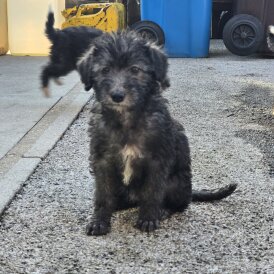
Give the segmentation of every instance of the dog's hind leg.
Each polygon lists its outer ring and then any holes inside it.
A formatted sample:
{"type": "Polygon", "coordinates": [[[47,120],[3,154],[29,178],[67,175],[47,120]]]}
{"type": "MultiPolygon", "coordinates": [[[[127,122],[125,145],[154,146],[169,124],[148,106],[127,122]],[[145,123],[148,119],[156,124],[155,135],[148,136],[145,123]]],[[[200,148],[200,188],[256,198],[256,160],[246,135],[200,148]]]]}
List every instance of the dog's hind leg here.
{"type": "Polygon", "coordinates": [[[49,78],[48,70],[48,66],[47,66],[43,68],[41,75],[42,89],[45,96],[48,97],[50,96],[50,93],[48,88],[49,82],[50,76],[49,78]]]}
{"type": "Polygon", "coordinates": [[[43,68],[41,75],[42,88],[44,92],[45,96],[49,97],[49,90],[48,88],[50,79],[53,78],[53,79],[57,79],[61,76],[63,76],[67,74],[74,69],[69,66],[68,66],[57,64],[49,63],[51,64],[49,64],[43,68]]]}
{"type": "Polygon", "coordinates": [[[191,193],[191,176],[190,176],[188,171],[181,171],[177,174],[172,176],[169,180],[164,203],[164,208],[167,210],[172,213],[177,212],[181,212],[185,210],[187,208],[191,201],[192,196],[191,193]]]}
{"type": "Polygon", "coordinates": [[[191,178],[192,180],[190,154],[188,142],[187,138],[184,133],[183,129],[181,125],[177,123],[176,126],[178,130],[176,137],[176,158],[175,165],[168,179],[165,200],[165,208],[173,213],[176,212],[181,212],[185,210],[191,202],[192,196],[192,185],[191,178]]]}
{"type": "Polygon", "coordinates": [[[55,84],[59,85],[63,85],[63,82],[58,78],[54,78],[54,80],[55,84]]]}

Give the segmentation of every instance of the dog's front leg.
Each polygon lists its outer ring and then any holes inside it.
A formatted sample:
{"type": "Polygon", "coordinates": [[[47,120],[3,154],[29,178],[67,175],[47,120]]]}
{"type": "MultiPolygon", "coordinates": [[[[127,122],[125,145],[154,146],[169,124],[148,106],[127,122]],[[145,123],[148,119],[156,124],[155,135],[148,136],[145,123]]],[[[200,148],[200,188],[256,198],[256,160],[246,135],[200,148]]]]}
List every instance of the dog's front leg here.
{"type": "Polygon", "coordinates": [[[107,234],[110,230],[111,224],[111,217],[114,210],[116,206],[116,201],[114,193],[114,178],[105,174],[100,173],[100,177],[96,177],[96,182],[95,203],[95,207],[92,219],[90,223],[88,224],[86,229],[87,235],[103,235],[107,234]]]}
{"type": "Polygon", "coordinates": [[[142,231],[150,232],[158,228],[159,228],[163,203],[164,191],[165,188],[164,185],[165,176],[159,172],[160,169],[151,168],[146,179],[142,188],[139,194],[140,204],[139,214],[136,226],[138,228],[142,231]]]}

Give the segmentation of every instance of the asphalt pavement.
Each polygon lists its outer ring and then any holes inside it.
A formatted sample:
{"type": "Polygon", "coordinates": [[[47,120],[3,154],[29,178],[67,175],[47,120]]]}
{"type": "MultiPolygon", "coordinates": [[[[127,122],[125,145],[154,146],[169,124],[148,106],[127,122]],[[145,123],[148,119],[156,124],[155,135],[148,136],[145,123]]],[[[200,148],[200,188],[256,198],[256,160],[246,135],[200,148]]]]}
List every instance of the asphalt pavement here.
{"type": "MultiPolygon", "coordinates": [[[[274,120],[272,112],[274,104],[274,59],[264,58],[260,56],[240,57],[228,53],[220,42],[212,41],[210,58],[202,59],[169,59],[171,86],[164,95],[169,101],[170,110],[173,116],[183,124],[190,142],[193,168],[193,185],[195,189],[214,188],[231,183],[238,183],[238,190],[231,196],[221,201],[212,203],[194,203],[183,213],[179,213],[162,222],[160,229],[151,234],[143,233],[133,227],[137,216],[137,209],[122,211],[114,214],[111,233],[101,237],[85,236],[85,229],[93,204],[94,178],[88,173],[89,140],[87,132],[90,111],[93,101],[91,100],[50,152],[39,159],[39,163],[33,174],[23,183],[23,187],[2,215],[0,226],[0,273],[195,273],[274,273],[274,142],[274,120]]],[[[35,150],[31,145],[32,152],[41,149],[41,142],[36,142],[35,150]]],[[[75,94],[81,94],[80,90],[74,90],[75,94]]]]}

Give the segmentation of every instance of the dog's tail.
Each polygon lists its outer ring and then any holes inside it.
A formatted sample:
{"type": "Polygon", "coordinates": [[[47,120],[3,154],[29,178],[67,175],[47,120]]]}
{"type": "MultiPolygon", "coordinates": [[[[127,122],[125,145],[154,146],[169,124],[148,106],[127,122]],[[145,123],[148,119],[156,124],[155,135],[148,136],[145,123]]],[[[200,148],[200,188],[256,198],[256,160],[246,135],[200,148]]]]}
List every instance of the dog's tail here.
{"type": "Polygon", "coordinates": [[[274,26],[272,25],[271,24],[268,28],[267,33],[267,41],[269,49],[273,52],[274,52],[274,26]]]}
{"type": "Polygon", "coordinates": [[[49,10],[46,24],[45,33],[47,36],[49,40],[53,41],[55,39],[56,35],[56,31],[53,26],[54,26],[55,19],[54,18],[54,14],[52,10],[51,11],[51,7],[49,10]]]}
{"type": "Polygon", "coordinates": [[[197,201],[201,202],[210,201],[220,200],[230,195],[236,190],[237,186],[237,184],[229,184],[224,187],[212,190],[208,190],[194,191],[192,193],[192,201],[197,201]]]}

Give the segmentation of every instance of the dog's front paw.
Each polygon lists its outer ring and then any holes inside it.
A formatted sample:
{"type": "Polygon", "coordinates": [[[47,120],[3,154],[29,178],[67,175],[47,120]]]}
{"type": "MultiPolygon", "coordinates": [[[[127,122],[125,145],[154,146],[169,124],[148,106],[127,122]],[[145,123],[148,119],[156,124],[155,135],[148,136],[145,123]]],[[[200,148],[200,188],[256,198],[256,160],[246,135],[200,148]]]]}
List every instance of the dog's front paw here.
{"type": "Polygon", "coordinates": [[[158,219],[154,220],[146,220],[138,219],[138,220],[135,226],[137,228],[144,232],[150,232],[154,231],[154,230],[159,228],[160,224],[159,220],[158,219]]]}
{"type": "Polygon", "coordinates": [[[92,221],[87,225],[86,230],[87,235],[91,235],[95,236],[104,235],[110,232],[110,224],[106,222],[101,220],[102,221],[94,220],[96,221],[92,221]]]}

